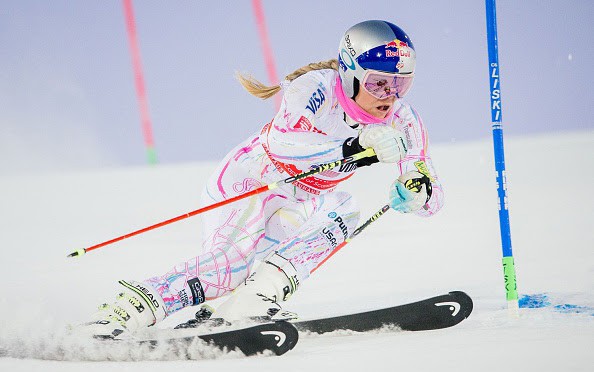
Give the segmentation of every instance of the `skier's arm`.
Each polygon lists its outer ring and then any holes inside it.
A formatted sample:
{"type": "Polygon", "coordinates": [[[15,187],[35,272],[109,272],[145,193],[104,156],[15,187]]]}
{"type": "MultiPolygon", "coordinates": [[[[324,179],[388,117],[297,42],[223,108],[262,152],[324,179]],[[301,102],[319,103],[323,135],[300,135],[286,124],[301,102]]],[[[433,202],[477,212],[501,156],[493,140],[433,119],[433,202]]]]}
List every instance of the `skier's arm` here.
{"type": "MultiPolygon", "coordinates": [[[[444,198],[443,190],[429,154],[429,143],[426,129],[420,117],[416,111],[408,106],[402,112],[402,126],[410,145],[406,157],[398,163],[399,172],[402,176],[409,175],[402,178],[417,178],[421,181],[431,183],[426,186],[428,199],[418,210],[413,212],[419,216],[426,217],[431,216],[439,211],[443,205],[444,198]],[[426,178],[421,177],[426,175],[426,178]]],[[[395,183],[393,188],[399,185],[395,183]]]]}

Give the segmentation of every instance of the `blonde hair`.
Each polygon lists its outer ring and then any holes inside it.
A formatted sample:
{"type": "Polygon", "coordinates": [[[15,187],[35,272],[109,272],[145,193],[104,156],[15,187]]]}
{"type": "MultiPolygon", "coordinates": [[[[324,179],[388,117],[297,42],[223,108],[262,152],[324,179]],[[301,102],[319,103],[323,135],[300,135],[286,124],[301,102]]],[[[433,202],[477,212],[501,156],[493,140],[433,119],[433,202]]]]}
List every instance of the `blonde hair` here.
{"type": "MultiPolygon", "coordinates": [[[[237,72],[236,77],[245,90],[251,94],[262,99],[267,99],[273,96],[281,90],[280,84],[269,86],[262,83],[251,76],[245,75],[237,72]]],[[[286,76],[284,80],[291,81],[308,72],[316,70],[327,69],[331,69],[338,70],[338,63],[337,59],[331,59],[329,60],[315,63],[311,63],[296,70],[292,73],[286,76]]]]}

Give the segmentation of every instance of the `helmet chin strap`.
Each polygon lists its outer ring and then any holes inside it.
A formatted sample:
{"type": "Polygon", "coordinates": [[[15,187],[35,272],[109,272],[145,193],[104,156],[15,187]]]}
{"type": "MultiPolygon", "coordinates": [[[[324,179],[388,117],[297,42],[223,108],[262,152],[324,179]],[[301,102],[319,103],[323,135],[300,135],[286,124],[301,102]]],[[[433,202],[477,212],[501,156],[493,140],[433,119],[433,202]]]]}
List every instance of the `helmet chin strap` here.
{"type": "Polygon", "coordinates": [[[349,116],[344,111],[344,120],[350,127],[354,129],[358,128],[361,124],[357,122],[349,116]]]}
{"type": "MultiPolygon", "coordinates": [[[[335,89],[335,93],[340,104],[347,116],[357,123],[364,124],[375,124],[384,123],[391,117],[394,110],[394,105],[387,113],[384,118],[378,118],[364,111],[354,100],[347,97],[346,96],[343,90],[342,83],[339,76],[337,74],[335,89]]],[[[352,126],[347,120],[350,126],[352,126]]]]}

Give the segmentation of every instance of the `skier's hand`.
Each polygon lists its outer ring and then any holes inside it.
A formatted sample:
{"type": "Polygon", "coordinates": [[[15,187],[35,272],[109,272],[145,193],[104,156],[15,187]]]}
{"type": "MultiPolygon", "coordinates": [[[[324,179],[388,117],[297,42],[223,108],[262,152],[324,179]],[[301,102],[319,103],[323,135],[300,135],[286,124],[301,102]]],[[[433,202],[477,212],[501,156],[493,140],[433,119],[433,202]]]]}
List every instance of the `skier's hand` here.
{"type": "Polygon", "coordinates": [[[403,213],[408,213],[416,211],[422,208],[430,199],[432,190],[430,178],[416,171],[411,171],[402,175],[391,185],[389,195],[391,208],[392,208],[403,213]]]}
{"type": "Polygon", "coordinates": [[[403,133],[390,126],[382,125],[366,125],[364,129],[361,132],[359,138],[359,144],[364,148],[373,148],[380,162],[393,163],[402,160],[406,155],[407,150],[406,145],[406,141],[403,133]]]}

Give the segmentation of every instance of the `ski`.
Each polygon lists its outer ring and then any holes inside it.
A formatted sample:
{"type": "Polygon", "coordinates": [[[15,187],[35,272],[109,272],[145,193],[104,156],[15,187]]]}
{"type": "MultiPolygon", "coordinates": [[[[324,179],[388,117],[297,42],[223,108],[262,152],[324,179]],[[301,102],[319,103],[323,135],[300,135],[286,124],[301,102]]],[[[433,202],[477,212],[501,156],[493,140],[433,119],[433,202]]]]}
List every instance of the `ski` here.
{"type": "Polygon", "coordinates": [[[260,353],[271,352],[276,355],[281,355],[294,348],[297,343],[299,336],[298,332],[294,326],[287,322],[283,321],[278,321],[254,325],[244,328],[203,334],[197,333],[198,329],[193,330],[174,330],[165,337],[161,337],[153,339],[142,340],[139,344],[148,344],[154,347],[164,344],[171,346],[184,347],[190,347],[197,338],[202,340],[209,344],[222,350],[231,351],[238,350],[247,356],[255,355],[260,353]]]}
{"type": "Polygon", "coordinates": [[[473,301],[465,292],[453,291],[448,293],[414,302],[375,310],[360,312],[347,315],[333,316],[310,320],[284,320],[261,323],[238,329],[228,330],[228,326],[219,320],[208,319],[210,312],[198,311],[199,319],[193,319],[161,334],[158,339],[141,341],[141,343],[148,343],[152,346],[157,346],[163,343],[183,347],[190,347],[197,338],[217,347],[222,350],[238,350],[248,356],[269,351],[277,355],[282,355],[294,348],[298,341],[300,332],[305,332],[321,334],[336,331],[345,330],[359,332],[378,330],[384,327],[394,327],[406,331],[416,331],[433,330],[451,327],[461,322],[469,316],[473,309],[473,301]]]}
{"type": "MultiPolygon", "coordinates": [[[[289,320],[296,329],[301,332],[326,333],[341,330],[347,330],[361,332],[376,330],[390,325],[406,331],[417,331],[441,329],[456,325],[468,317],[473,309],[473,301],[466,293],[459,291],[453,291],[446,294],[436,296],[418,301],[380,309],[336,316],[326,317],[310,320],[289,320]]],[[[181,324],[175,328],[179,329],[192,328],[207,324],[217,327],[208,317],[212,314],[208,310],[202,309],[197,314],[197,318],[181,324]]]]}
{"type": "Polygon", "coordinates": [[[460,291],[454,291],[419,301],[391,307],[345,315],[310,320],[296,321],[292,323],[300,332],[310,332],[319,334],[341,330],[347,330],[361,332],[376,330],[389,326],[394,326],[406,331],[419,331],[440,329],[454,326],[468,317],[472,311],[473,307],[472,299],[465,293],[460,291]]]}

